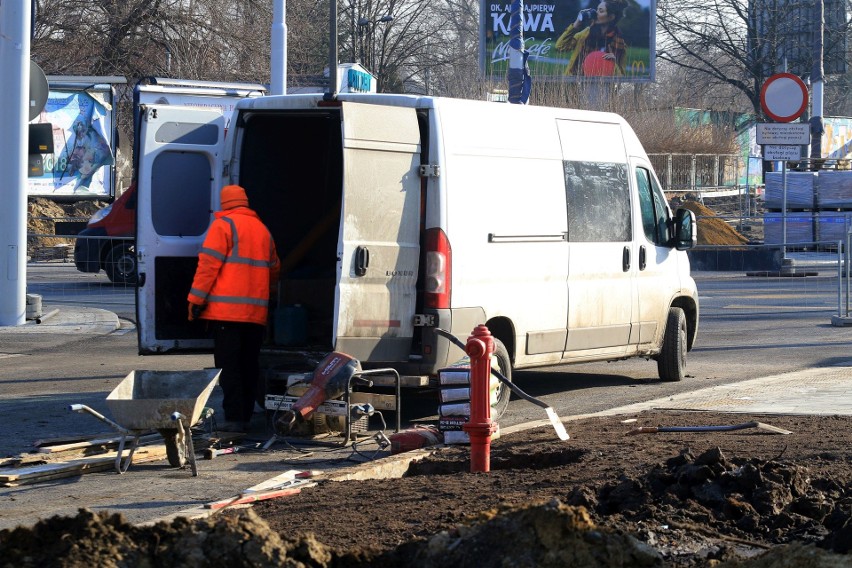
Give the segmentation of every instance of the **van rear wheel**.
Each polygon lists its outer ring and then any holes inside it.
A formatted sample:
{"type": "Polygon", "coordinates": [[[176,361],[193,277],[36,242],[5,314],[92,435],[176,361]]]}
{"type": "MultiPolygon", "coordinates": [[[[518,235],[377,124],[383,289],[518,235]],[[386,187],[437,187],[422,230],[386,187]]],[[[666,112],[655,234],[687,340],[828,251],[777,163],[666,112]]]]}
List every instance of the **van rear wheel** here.
{"type": "Polygon", "coordinates": [[[111,282],[119,284],[135,284],[137,280],[137,263],[135,249],[132,244],[119,244],[112,247],[107,254],[105,265],[105,271],[111,282]]]}
{"type": "MultiPolygon", "coordinates": [[[[496,422],[505,412],[509,403],[511,395],[511,389],[501,381],[498,381],[496,396],[496,400],[491,407],[491,419],[496,422]]],[[[512,371],[511,360],[509,356],[508,351],[502,342],[495,338],[495,350],[494,355],[496,360],[495,363],[499,372],[511,382],[512,377],[512,371]]]]}
{"type": "Polygon", "coordinates": [[[659,377],[662,381],[673,382],[680,381],[684,378],[686,369],[687,343],[687,331],[686,318],[684,312],[681,308],[671,307],[668,315],[666,327],[664,334],[662,349],[657,359],[659,377]]]}

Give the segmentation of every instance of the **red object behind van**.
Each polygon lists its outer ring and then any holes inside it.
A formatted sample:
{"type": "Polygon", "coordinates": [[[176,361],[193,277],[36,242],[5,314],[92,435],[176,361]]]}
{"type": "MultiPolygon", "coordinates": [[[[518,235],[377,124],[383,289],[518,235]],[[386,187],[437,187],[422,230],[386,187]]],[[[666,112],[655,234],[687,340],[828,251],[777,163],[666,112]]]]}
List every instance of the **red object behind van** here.
{"type": "Polygon", "coordinates": [[[96,273],[103,269],[113,283],[135,284],[137,280],[137,261],[135,253],[135,244],[136,186],[134,182],[123,194],[110,205],[99,211],[89,220],[86,228],[78,234],[74,254],[75,266],[80,272],[96,273]]]}

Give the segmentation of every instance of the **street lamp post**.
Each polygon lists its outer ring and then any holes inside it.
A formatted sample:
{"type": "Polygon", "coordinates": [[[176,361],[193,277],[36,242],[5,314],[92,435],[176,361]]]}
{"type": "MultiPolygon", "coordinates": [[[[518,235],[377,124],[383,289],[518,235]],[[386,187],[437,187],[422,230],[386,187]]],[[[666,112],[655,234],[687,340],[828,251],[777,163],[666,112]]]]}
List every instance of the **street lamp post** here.
{"type": "Polygon", "coordinates": [[[374,36],[375,26],[379,23],[388,23],[394,20],[393,15],[387,14],[377,19],[373,20],[363,17],[359,18],[357,23],[358,27],[360,60],[362,64],[365,68],[378,75],[380,70],[373,69],[375,48],[374,43],[374,36]],[[366,40],[368,47],[365,54],[365,48],[364,33],[366,27],[366,40]]]}
{"type": "Polygon", "coordinates": [[[349,2],[350,18],[350,25],[351,23],[350,31],[351,53],[351,60],[353,63],[357,61],[356,56],[355,31],[356,27],[355,8],[354,2],[349,2]]]}

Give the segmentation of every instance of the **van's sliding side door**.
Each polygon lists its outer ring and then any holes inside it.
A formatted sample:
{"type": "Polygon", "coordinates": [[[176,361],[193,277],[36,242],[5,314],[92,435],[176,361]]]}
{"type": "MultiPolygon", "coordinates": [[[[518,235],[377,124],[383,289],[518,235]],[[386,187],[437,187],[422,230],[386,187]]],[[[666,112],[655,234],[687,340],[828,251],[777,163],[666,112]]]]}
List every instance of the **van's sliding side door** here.
{"type": "Polygon", "coordinates": [[[344,176],[338,263],[338,283],[335,296],[335,349],[362,360],[381,361],[407,361],[411,349],[420,246],[420,185],[419,172],[420,136],[415,109],[344,102],[342,106],[344,176]]]}
{"type": "Polygon", "coordinates": [[[137,290],[137,312],[139,353],[146,354],[183,349],[212,349],[212,340],[208,339],[204,322],[187,322],[187,296],[197,264],[197,255],[212,217],[212,212],[218,205],[218,191],[221,186],[221,150],[223,146],[225,123],[222,113],[218,110],[173,106],[143,105],[140,110],[141,116],[139,139],[137,230],[137,252],[139,259],[139,286],[137,290]]]}
{"type": "Polygon", "coordinates": [[[568,331],[564,359],[569,360],[590,355],[597,356],[604,355],[621,356],[627,353],[631,340],[631,320],[635,307],[635,279],[638,263],[633,234],[633,203],[626,152],[619,123],[612,123],[572,120],[556,120],[562,146],[568,216],[569,255],[568,276],[568,331]]]}

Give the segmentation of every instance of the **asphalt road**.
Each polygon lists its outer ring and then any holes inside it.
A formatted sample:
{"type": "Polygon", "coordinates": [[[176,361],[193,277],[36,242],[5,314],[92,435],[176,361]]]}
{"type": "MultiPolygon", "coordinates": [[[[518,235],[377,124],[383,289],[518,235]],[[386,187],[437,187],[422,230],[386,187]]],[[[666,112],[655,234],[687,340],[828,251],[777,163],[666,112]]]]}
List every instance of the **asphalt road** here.
{"type": "MultiPolygon", "coordinates": [[[[657,377],[656,362],[635,359],[618,362],[549,367],[515,373],[515,381],[521,388],[551,405],[561,417],[598,411],[697,389],[852,360],[852,328],[832,327],[831,317],[838,309],[837,279],[827,276],[801,278],[749,278],[742,273],[695,273],[699,287],[702,313],[697,344],[689,356],[687,379],[679,383],[662,383],[657,377]]],[[[64,435],[109,432],[108,428],[94,417],[68,412],[67,405],[80,402],[108,415],[104,397],[132,370],[190,370],[212,366],[212,355],[137,356],[131,295],[110,288],[114,310],[125,318],[123,329],[103,337],[69,337],[64,340],[0,346],[0,414],[3,418],[0,457],[30,451],[34,440],[64,435]]],[[[245,453],[199,462],[199,477],[191,477],[187,471],[169,469],[165,462],[135,465],[123,476],[111,471],[19,488],[0,489],[0,529],[28,523],[55,513],[73,514],[78,507],[119,511],[135,523],[183,510],[193,504],[227,497],[285,470],[315,467],[316,463],[344,465],[363,460],[350,449],[312,449],[313,456],[278,443],[270,453],[245,453]]],[[[403,425],[435,420],[436,402],[433,396],[421,395],[404,399],[403,425]]],[[[520,399],[512,401],[500,425],[506,426],[545,418],[540,409],[520,399]]],[[[72,279],[59,300],[87,303],[104,286],[75,285],[72,279]]],[[[52,290],[43,280],[40,294],[52,290]]],[[[209,403],[216,408],[218,393],[214,393],[209,403]]],[[[268,439],[266,432],[255,436],[256,441],[268,439]]],[[[46,308],[54,298],[45,296],[46,308]]],[[[262,426],[264,419],[260,414],[255,418],[262,426]]]]}

